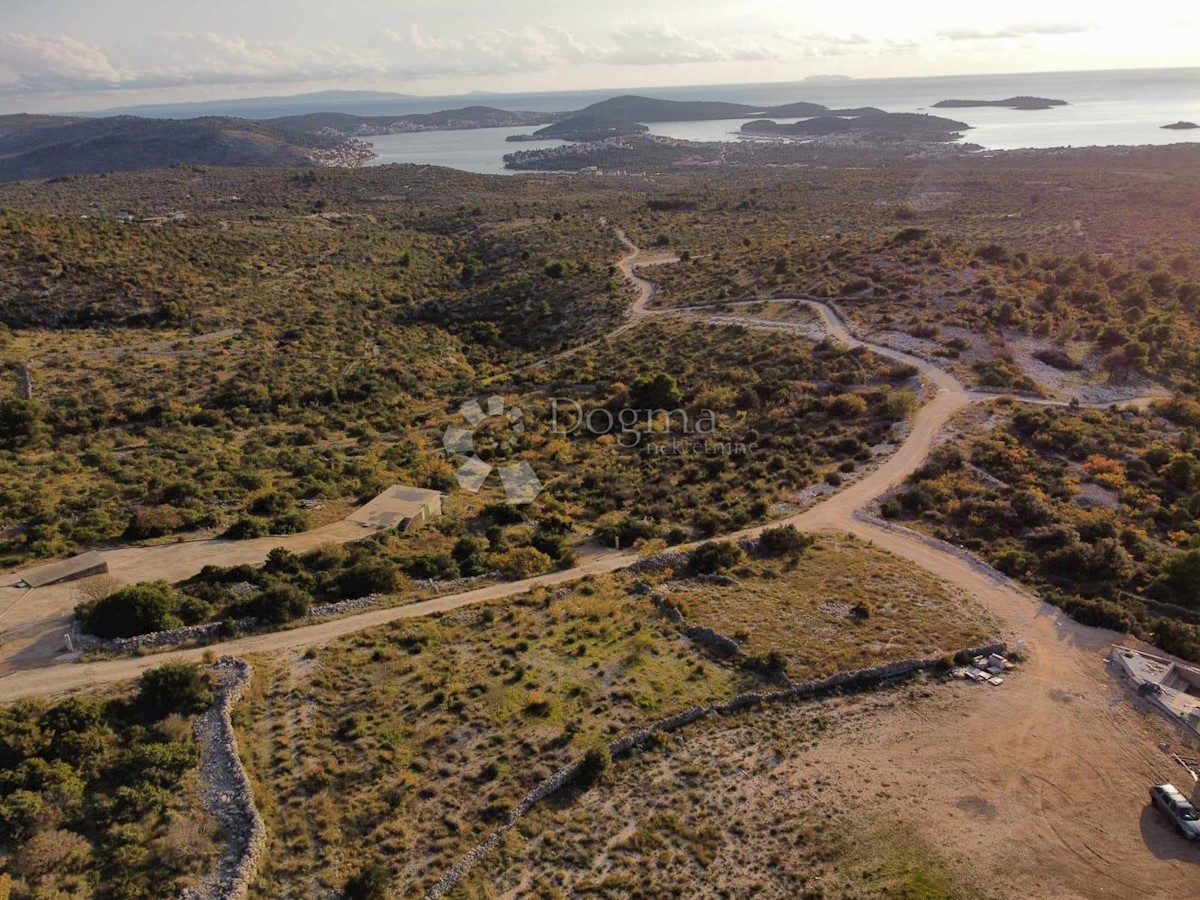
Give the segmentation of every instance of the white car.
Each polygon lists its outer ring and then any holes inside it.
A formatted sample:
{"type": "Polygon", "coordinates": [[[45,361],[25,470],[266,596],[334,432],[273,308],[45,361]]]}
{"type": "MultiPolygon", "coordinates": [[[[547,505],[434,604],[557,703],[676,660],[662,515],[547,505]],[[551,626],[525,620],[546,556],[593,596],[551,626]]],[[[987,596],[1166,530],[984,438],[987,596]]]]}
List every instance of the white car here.
{"type": "Polygon", "coordinates": [[[1161,784],[1150,787],[1151,802],[1164,812],[1183,836],[1189,840],[1200,838],[1200,812],[1173,784],[1161,784]]]}

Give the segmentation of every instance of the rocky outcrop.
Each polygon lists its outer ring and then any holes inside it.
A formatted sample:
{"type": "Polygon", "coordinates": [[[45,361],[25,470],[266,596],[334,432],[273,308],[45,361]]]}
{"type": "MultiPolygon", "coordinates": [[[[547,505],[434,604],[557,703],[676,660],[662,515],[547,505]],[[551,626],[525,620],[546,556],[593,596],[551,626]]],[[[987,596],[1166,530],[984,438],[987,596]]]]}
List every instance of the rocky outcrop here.
{"type": "Polygon", "coordinates": [[[196,722],[196,738],[201,748],[200,781],[205,810],[218,824],[227,843],[215,870],[204,877],[200,885],[183,893],[183,900],[241,900],[246,897],[255,878],[260,858],[266,843],[265,826],[255,804],[249,778],[239,756],[237,741],[231,718],[232,710],[249,684],[253,669],[247,662],[231,657],[222,657],[212,668],[219,684],[216,700],[211,708],[196,722]]]}
{"type": "MultiPolygon", "coordinates": [[[[822,679],[794,682],[779,690],[746,692],[721,703],[689,708],[615,740],[607,746],[613,759],[625,755],[643,746],[657,734],[672,732],[701,719],[716,715],[731,715],[765,704],[818,696],[837,690],[864,689],[881,685],[897,678],[941,665],[944,657],[902,660],[874,667],[837,673],[822,679]]],[[[505,834],[537,803],[576,781],[583,771],[583,761],[579,760],[560,769],[529,792],[509,813],[504,823],[451,867],[442,878],[425,893],[427,900],[443,897],[460,883],[473,866],[499,845],[505,834]]],[[[996,642],[984,646],[961,649],[956,656],[972,657],[1006,652],[1006,643],[996,642]]]]}

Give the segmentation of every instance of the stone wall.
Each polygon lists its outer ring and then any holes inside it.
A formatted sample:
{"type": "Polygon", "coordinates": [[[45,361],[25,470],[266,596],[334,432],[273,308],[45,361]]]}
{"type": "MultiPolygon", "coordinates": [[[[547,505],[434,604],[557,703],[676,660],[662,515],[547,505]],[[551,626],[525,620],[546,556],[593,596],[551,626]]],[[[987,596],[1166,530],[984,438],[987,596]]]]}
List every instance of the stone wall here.
{"type": "MultiPolygon", "coordinates": [[[[818,696],[836,690],[864,689],[877,686],[897,677],[936,667],[942,663],[943,656],[920,659],[908,659],[868,668],[837,673],[825,678],[792,683],[779,690],[746,692],[721,703],[690,708],[660,720],[610,743],[609,750],[614,759],[641,747],[657,734],[672,732],[696,721],[715,715],[730,715],[765,704],[818,696]]],[[[473,866],[499,845],[503,837],[535,804],[572,783],[579,777],[582,767],[581,760],[564,767],[539,784],[511,810],[505,822],[451,867],[442,878],[425,893],[427,900],[443,897],[463,879],[473,866]]],[[[961,650],[959,654],[974,656],[1005,652],[1007,645],[1001,641],[961,650]]]]}
{"type": "Polygon", "coordinates": [[[259,861],[266,844],[266,829],[255,803],[249,778],[240,758],[235,732],[231,720],[232,711],[250,682],[252,668],[246,661],[227,656],[222,658],[212,667],[220,684],[213,706],[196,722],[196,738],[201,747],[200,781],[205,810],[216,820],[227,842],[215,870],[206,875],[197,888],[184,891],[182,900],[244,900],[256,876],[259,861]]]}
{"type": "MultiPolygon", "coordinates": [[[[130,653],[145,649],[162,649],[186,644],[211,641],[223,636],[224,622],[212,622],[124,638],[104,639],[84,633],[77,632],[70,635],[75,649],[122,653],[130,653]]],[[[313,606],[300,621],[310,621],[342,615],[363,610],[377,603],[381,595],[370,595],[366,597],[313,606]]],[[[257,618],[251,616],[233,621],[235,632],[251,632],[258,624],[257,618]]]]}

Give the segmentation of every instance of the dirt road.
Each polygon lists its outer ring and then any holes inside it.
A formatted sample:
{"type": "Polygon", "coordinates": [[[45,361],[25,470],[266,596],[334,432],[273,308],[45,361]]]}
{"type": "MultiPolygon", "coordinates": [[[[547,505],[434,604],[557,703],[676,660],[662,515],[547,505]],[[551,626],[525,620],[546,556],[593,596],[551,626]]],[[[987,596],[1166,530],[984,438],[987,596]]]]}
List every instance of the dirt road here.
{"type": "MultiPolygon", "coordinates": [[[[941,428],[953,414],[978,398],[949,374],[909,354],[867,344],[874,353],[915,366],[937,391],[915,416],[907,439],[891,457],[860,481],[788,521],[805,530],[831,529],[853,533],[913,562],[973,594],[1028,649],[1029,661],[1001,687],[954,688],[971,692],[968,701],[932,705],[928,720],[885,716],[849,744],[833,740],[818,752],[829,773],[859,780],[865,796],[886,785],[888,814],[916,830],[958,870],[977,878],[982,896],[1077,897],[1179,897],[1188,893],[1200,852],[1175,836],[1146,804],[1146,786],[1161,779],[1183,783],[1184,774],[1155,744],[1177,739],[1163,720],[1138,712],[1106,671],[1103,658],[1116,634],[1079,625],[1008,581],[957,554],[854,517],[858,508],[903,480],[925,460],[941,428]],[[965,808],[985,811],[964,817],[965,808]]],[[[234,640],[212,647],[217,654],[292,651],[390,621],[426,615],[629,566],[635,555],[615,552],[595,557],[575,569],[282,632],[234,640]]],[[[203,651],[189,650],[164,655],[22,671],[0,678],[0,700],[45,695],[126,679],[168,659],[198,659],[203,651]]],[[[633,250],[620,267],[639,287],[635,318],[657,314],[647,307],[655,289],[635,272],[641,258],[633,250]]],[[[860,345],[828,306],[805,300],[818,312],[828,333],[850,346],[860,345]]]]}

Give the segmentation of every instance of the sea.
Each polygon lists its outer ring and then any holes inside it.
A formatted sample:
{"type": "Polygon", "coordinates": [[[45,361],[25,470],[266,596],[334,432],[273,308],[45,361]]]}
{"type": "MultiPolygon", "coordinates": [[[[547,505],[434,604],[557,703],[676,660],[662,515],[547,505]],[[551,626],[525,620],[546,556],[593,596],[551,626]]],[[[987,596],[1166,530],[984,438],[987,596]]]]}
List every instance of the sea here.
{"type": "MultiPolygon", "coordinates": [[[[720,100],[767,106],[799,101],[817,102],[832,108],[874,106],[889,112],[930,112],[970,124],[961,139],[989,150],[1159,144],[1200,141],[1200,131],[1163,130],[1162,126],[1182,120],[1200,123],[1200,68],[875,79],[824,79],[785,83],[725,85],[517,94],[474,94],[465,96],[409,98],[402,112],[424,112],[478,103],[513,110],[570,111],[618,94],[636,94],[672,100],[720,100]],[[1044,110],[1024,111],[988,107],[936,110],[932,105],[942,99],[1002,99],[1020,94],[1065,100],[1068,105],[1044,110]]],[[[558,141],[507,143],[508,135],[531,132],[534,128],[493,128],[388,135],[369,138],[378,157],[368,164],[409,163],[441,165],[479,173],[514,174],[504,168],[503,154],[563,143],[558,141]]],[[[646,123],[653,134],[698,141],[733,141],[744,119],[726,119],[706,121],[646,123]]]]}

